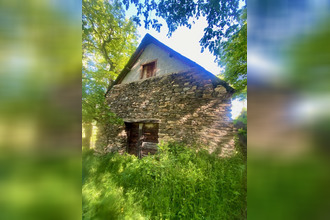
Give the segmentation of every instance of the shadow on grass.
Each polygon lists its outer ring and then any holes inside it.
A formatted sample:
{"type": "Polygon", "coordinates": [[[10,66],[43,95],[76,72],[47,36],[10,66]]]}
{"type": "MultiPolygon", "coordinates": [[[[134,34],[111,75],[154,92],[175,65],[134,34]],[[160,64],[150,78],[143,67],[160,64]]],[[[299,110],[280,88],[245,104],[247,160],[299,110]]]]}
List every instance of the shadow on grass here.
{"type": "Polygon", "coordinates": [[[209,154],[206,149],[188,148],[181,144],[175,143],[161,144],[158,154],[138,159],[134,156],[130,155],[109,154],[102,156],[95,156],[92,151],[83,151],[83,219],[103,219],[107,218],[116,219],[241,219],[246,218],[246,167],[241,155],[225,158],[220,158],[213,154],[209,154]]]}

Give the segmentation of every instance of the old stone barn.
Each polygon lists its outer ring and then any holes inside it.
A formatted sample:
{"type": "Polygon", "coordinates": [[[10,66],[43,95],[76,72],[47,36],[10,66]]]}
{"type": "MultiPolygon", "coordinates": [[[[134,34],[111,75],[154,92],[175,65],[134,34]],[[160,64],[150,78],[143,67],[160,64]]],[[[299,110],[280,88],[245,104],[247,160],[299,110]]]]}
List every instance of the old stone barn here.
{"type": "Polygon", "coordinates": [[[234,150],[233,131],[233,124],[231,118],[231,98],[234,91],[227,83],[221,80],[194,62],[168,47],[151,36],[147,34],[127,64],[106,94],[106,99],[110,110],[123,120],[124,124],[105,126],[101,131],[100,141],[107,152],[117,150],[122,152],[126,151],[140,157],[157,152],[157,143],[164,141],[174,141],[183,142],[187,144],[201,144],[209,147],[210,151],[218,150],[221,155],[228,154],[234,150]]]}

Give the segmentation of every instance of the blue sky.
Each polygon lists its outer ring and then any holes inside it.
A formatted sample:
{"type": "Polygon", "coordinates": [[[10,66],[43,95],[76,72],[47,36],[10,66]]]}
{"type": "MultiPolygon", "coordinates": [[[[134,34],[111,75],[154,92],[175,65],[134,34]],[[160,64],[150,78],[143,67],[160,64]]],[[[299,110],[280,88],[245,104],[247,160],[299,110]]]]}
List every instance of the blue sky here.
{"type": "MultiPolygon", "coordinates": [[[[156,18],[164,25],[161,28],[160,33],[153,29],[146,30],[143,25],[137,28],[137,31],[140,36],[138,40],[140,42],[147,32],[166,45],[200,65],[213,74],[217,75],[224,70],[220,68],[217,63],[214,62],[215,58],[206,48],[202,54],[201,47],[199,42],[204,34],[204,29],[207,25],[207,20],[203,17],[199,18],[201,19],[196,20],[190,29],[186,27],[178,27],[178,29],[172,33],[171,38],[167,37],[168,29],[166,24],[164,20],[160,18],[156,18]]],[[[236,118],[239,114],[244,106],[246,107],[246,102],[244,103],[233,99],[232,118],[236,118]]],[[[126,16],[129,17],[136,14],[136,10],[134,7],[130,7],[128,11],[126,12],[126,16]]]]}
{"type": "MultiPolygon", "coordinates": [[[[188,27],[180,27],[173,33],[171,37],[167,37],[168,29],[165,21],[160,18],[156,18],[161,22],[163,26],[161,28],[160,33],[153,29],[146,30],[143,25],[137,28],[138,33],[140,36],[138,40],[141,41],[147,32],[166,45],[183,55],[197,63],[212,73],[216,75],[220,73],[221,69],[214,61],[215,57],[206,49],[202,54],[201,51],[201,47],[199,42],[202,37],[204,33],[204,29],[207,25],[206,19],[202,17],[198,20],[195,20],[195,23],[190,30],[188,27]]],[[[127,17],[129,17],[136,14],[136,10],[134,7],[130,7],[126,14],[127,17]]]]}
{"type": "Polygon", "coordinates": [[[205,19],[199,19],[190,29],[186,27],[180,27],[174,32],[170,38],[167,37],[167,29],[166,24],[163,26],[160,33],[152,29],[148,30],[144,29],[144,27],[139,27],[138,32],[141,36],[140,41],[147,32],[163,43],[176,51],[197,63],[215,75],[219,74],[221,70],[219,66],[214,62],[215,57],[206,49],[202,54],[201,51],[201,47],[199,42],[205,32],[203,31],[207,24],[205,19]]]}

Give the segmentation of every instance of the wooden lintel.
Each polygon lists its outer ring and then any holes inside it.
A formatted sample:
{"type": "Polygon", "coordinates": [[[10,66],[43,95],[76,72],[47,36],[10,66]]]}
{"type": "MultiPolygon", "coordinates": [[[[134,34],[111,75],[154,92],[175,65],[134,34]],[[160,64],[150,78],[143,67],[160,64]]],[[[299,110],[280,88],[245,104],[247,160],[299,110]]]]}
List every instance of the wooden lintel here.
{"type": "Polygon", "coordinates": [[[160,120],[158,119],[124,119],[123,118],[124,122],[131,123],[160,123],[160,120]]]}

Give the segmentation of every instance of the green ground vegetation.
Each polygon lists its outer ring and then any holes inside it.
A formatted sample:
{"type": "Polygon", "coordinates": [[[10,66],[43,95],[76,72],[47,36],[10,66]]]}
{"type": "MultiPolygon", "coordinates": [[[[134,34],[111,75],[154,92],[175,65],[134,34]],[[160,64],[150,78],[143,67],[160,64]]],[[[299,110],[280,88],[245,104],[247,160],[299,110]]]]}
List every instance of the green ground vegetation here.
{"type": "Polygon", "coordinates": [[[132,155],[110,154],[99,156],[91,149],[83,149],[83,186],[82,190],[83,202],[83,219],[211,219],[246,219],[246,166],[240,152],[229,158],[219,158],[216,154],[211,154],[206,150],[188,147],[177,143],[169,143],[159,145],[159,153],[139,159],[132,155]]]}

